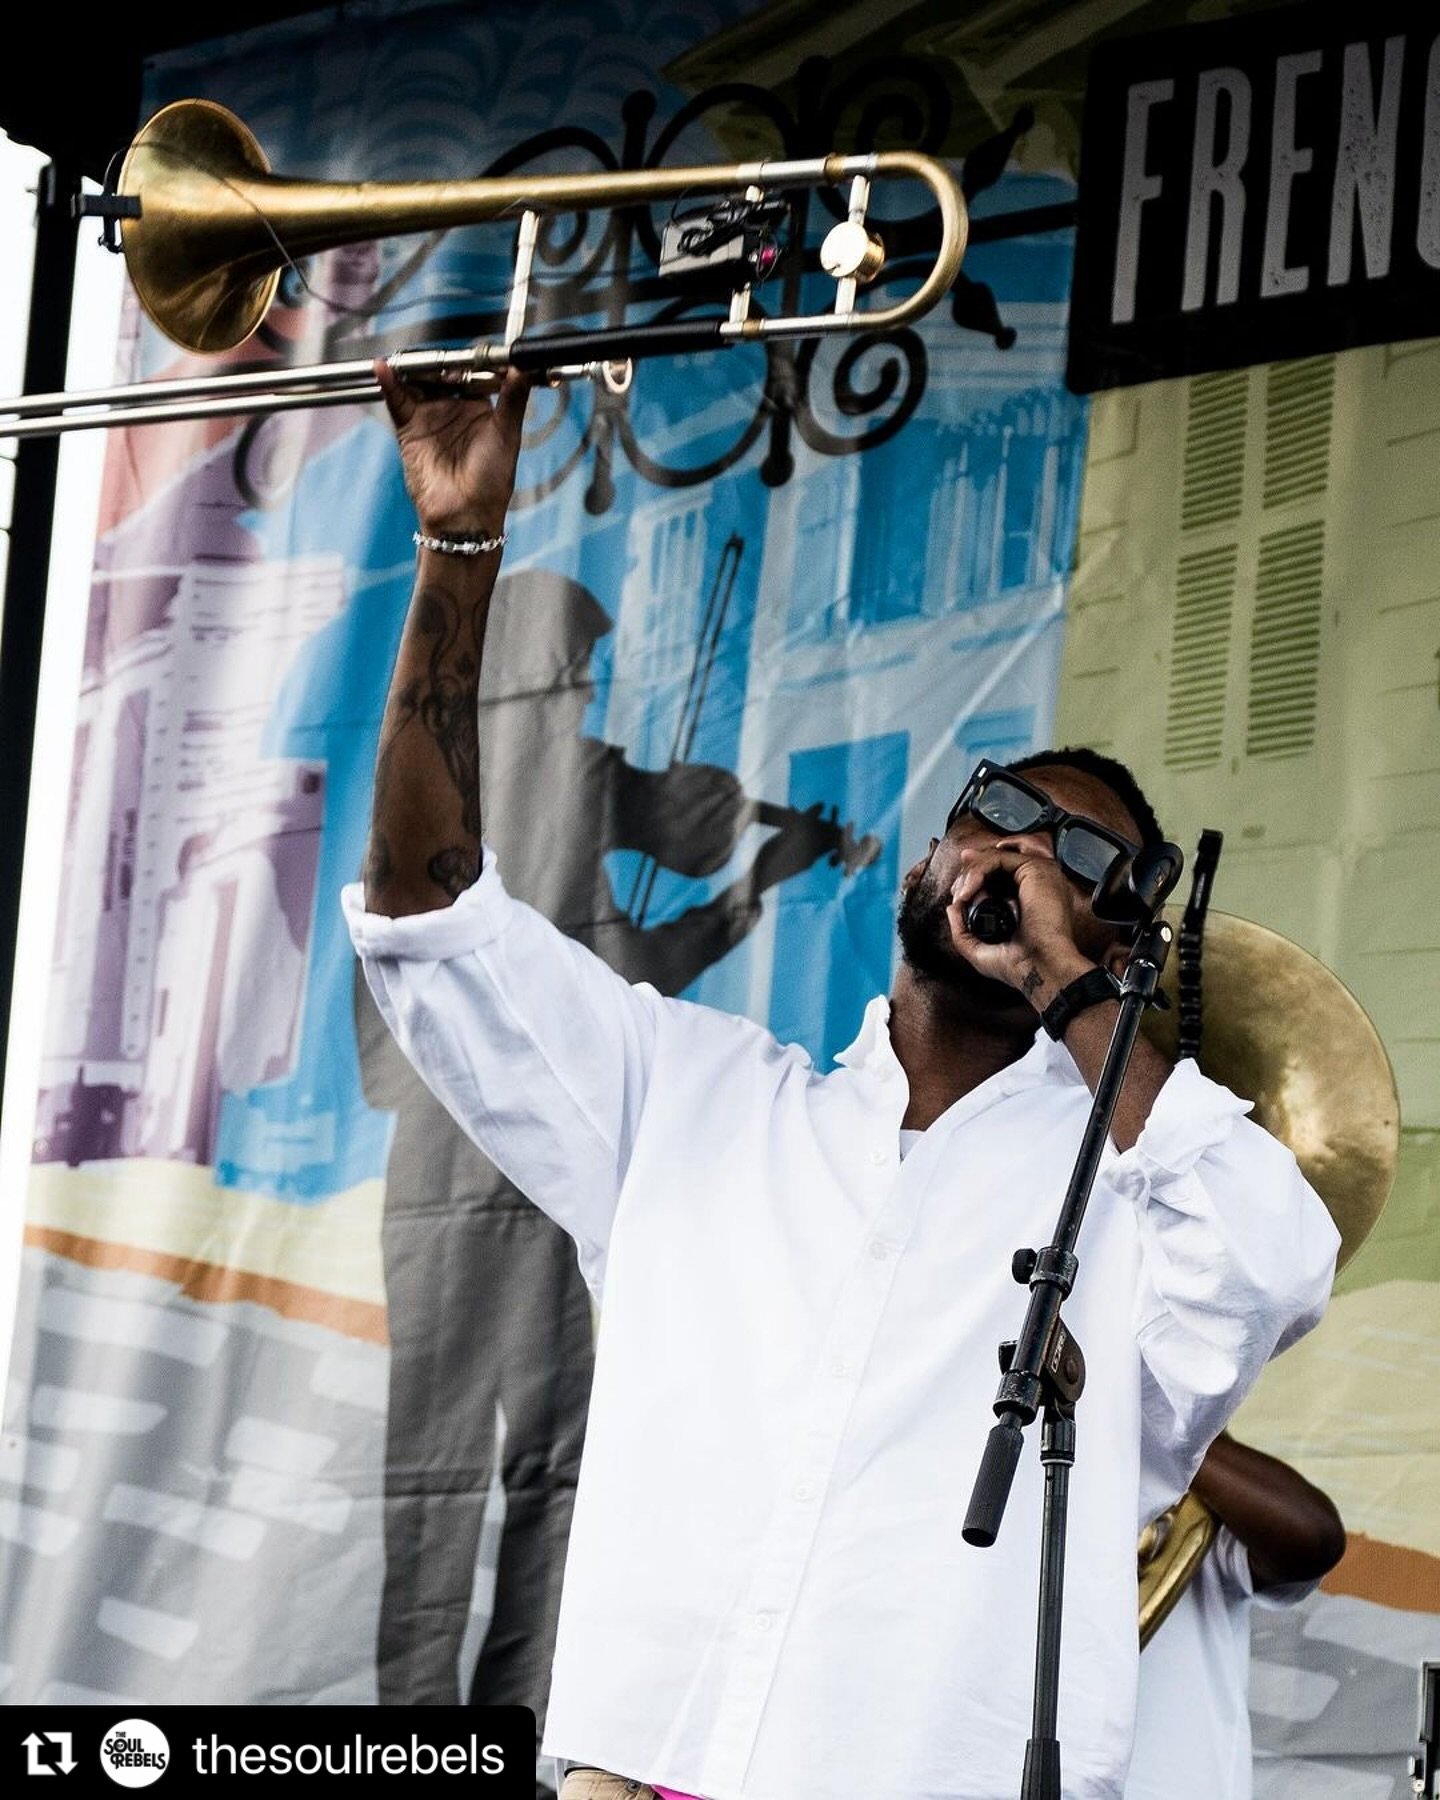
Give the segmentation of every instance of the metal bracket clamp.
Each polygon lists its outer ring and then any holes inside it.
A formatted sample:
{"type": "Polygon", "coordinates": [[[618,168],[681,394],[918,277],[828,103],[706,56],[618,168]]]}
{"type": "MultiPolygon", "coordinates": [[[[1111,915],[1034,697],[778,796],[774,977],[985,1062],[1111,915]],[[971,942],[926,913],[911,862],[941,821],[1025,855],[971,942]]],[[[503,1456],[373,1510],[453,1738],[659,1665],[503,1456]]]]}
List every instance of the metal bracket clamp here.
{"type": "Polygon", "coordinates": [[[1084,1391],[1086,1367],[1083,1351],[1058,1314],[1046,1341],[1040,1378],[1036,1382],[1010,1374],[1016,1347],[1016,1340],[1007,1340],[1000,1345],[1000,1363],[1003,1378],[995,1405],[997,1415],[1007,1409],[1007,1405],[1022,1409],[1028,1419],[1033,1418],[1040,1405],[1047,1397],[1071,1409],[1084,1391]]]}
{"type": "Polygon", "coordinates": [[[123,246],[118,225],[122,219],[138,219],[143,215],[140,197],[107,191],[97,195],[79,195],[74,202],[74,216],[78,219],[98,216],[102,221],[101,245],[113,253],[123,253],[123,246]]]}

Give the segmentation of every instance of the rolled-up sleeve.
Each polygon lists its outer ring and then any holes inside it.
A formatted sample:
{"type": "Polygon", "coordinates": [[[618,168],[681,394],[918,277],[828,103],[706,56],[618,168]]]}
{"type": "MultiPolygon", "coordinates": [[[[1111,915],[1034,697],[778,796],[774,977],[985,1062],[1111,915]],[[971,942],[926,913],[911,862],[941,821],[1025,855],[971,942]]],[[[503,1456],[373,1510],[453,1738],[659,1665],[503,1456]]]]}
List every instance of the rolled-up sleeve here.
{"type": "Polygon", "coordinates": [[[1134,1205],[1142,1253],[1133,1324],[1141,1356],[1144,1423],[1142,1517],[1152,1516],[1186,1488],[1203,1454],[1274,1354],[1311,1330],[1323,1314],[1333,1279],[1340,1234],[1286,1146],[1246,1117],[1251,1105],[1205,1077],[1189,1059],[1178,1064],[1161,1089],[1139,1141],[1110,1165],[1107,1178],[1134,1205]]]}
{"type": "Polygon", "coordinates": [[[344,888],[341,905],[370,990],[405,1056],[456,1121],[515,1185],[576,1239],[586,1280],[597,1291],[614,1213],[645,1099],[663,999],[652,987],[630,985],[533,909],[509,896],[488,848],[479,878],[449,908],[396,918],[366,912],[359,883],[344,888]]]}

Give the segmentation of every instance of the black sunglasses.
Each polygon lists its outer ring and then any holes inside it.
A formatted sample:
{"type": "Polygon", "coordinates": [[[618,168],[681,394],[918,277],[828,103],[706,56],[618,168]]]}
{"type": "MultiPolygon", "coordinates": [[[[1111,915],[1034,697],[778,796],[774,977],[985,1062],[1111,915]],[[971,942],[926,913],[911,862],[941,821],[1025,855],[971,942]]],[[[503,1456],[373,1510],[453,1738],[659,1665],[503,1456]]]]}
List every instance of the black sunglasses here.
{"type": "Polygon", "coordinates": [[[1026,834],[1045,827],[1050,831],[1057,859],[1066,872],[1090,888],[1105,880],[1117,858],[1135,856],[1139,846],[1084,815],[1072,814],[1054,805],[1046,794],[1003,766],[983,759],[977,766],[946,820],[946,832],[967,811],[999,834],[1026,834]]]}

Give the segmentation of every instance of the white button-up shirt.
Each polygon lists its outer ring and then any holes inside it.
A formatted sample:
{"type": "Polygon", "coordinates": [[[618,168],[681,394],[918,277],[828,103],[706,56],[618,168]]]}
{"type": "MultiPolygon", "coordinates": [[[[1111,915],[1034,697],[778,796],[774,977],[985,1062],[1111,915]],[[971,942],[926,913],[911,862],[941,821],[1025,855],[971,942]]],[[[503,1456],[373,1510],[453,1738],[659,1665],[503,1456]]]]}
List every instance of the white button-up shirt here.
{"type": "MultiPolygon", "coordinates": [[[[576,1238],[585,1279],[603,1301],[584,1459],[571,1532],[544,1750],[716,1800],[1014,1800],[1030,1725],[1042,1479],[1032,1430],[997,1545],[985,1551],[964,1544],[959,1529],[992,1415],[998,1341],[1017,1332],[1027,1298],[1008,1273],[1013,1249],[1048,1242],[1092,1099],[1071,1058],[1048,1039],[954,1103],[901,1162],[898,1137],[909,1094],[878,998],[833,1073],[752,1022],[633,987],[506,892],[488,852],[481,878],[447,910],[397,919],[365,914],[358,887],[344,901],[370,986],[400,1044],[453,1115],[516,1184],[576,1238]]],[[[1064,1313],[1088,1360],[1071,1501],[1059,1730],[1066,1797],[1118,1797],[1131,1748],[1137,1658],[1136,1525],[1173,1499],[1276,1345],[1313,1325],[1328,1294],[1338,1234],[1285,1148],[1243,1117],[1249,1107],[1184,1063],[1167,1079],[1137,1146],[1106,1158],[1079,1241],[1080,1277],[1064,1313]]]]}

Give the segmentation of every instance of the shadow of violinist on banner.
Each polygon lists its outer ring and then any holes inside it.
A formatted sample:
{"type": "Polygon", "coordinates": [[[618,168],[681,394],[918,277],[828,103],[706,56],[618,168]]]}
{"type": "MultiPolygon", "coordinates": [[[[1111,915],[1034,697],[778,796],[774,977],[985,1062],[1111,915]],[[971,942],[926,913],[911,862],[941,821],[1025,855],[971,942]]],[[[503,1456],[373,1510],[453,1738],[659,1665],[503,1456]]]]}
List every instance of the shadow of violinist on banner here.
{"type": "MultiPolygon", "coordinates": [[[[381,1704],[527,1704],[543,1719],[563,1560],[588,1404],[592,1351],[591,1307],[571,1241],[490,1164],[432,1097],[394,1044],[357,971],[356,1015],[366,1100],[397,1115],[386,1179],[383,1244],[391,1342],[385,1497],[386,1570],[377,1655],[381,1704]],[[497,1545],[480,1539],[487,1497],[504,1512],[497,1545]]],[[[585,586],[540,570],[501,578],[491,608],[481,706],[484,829],[508,888],[628,978],[676,995],[741,941],[759,921],[763,892],[828,856],[851,872],[879,855],[879,841],[855,837],[823,814],[750,801],[729,770],[680,760],[659,772],[631,767],[621,749],[584,734],[593,646],[613,622],[585,586]],[[777,826],[744,873],[710,900],[651,926],[618,904],[604,865],[608,851],[626,848],[681,876],[703,878],[725,867],[748,825],[777,826]]]]}

